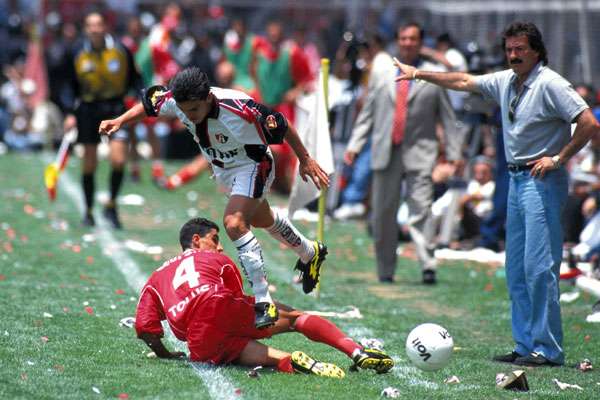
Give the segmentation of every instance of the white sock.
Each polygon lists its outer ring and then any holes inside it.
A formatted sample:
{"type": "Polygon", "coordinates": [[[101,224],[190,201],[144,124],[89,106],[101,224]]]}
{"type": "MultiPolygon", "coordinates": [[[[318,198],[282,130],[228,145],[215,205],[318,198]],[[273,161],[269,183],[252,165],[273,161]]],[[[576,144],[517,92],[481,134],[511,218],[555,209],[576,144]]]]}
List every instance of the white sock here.
{"type": "Polygon", "coordinates": [[[240,263],[244,271],[245,275],[251,286],[254,293],[256,302],[265,302],[274,303],[269,293],[261,247],[253,233],[250,231],[232,243],[238,248],[238,255],[240,263]]]}
{"type": "Polygon", "coordinates": [[[315,253],[313,242],[309,240],[297,230],[288,218],[273,210],[275,223],[266,229],[271,236],[280,242],[292,248],[294,252],[298,255],[303,263],[309,262],[315,253]]]}

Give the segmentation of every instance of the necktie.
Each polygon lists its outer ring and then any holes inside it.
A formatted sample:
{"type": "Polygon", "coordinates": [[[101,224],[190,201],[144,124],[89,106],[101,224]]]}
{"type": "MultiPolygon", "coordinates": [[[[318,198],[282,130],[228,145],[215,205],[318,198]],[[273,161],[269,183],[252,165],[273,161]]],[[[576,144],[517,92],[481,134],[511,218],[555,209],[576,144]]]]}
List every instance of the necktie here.
{"type": "Polygon", "coordinates": [[[396,105],[393,124],[392,135],[392,140],[394,145],[400,144],[403,140],[406,123],[407,108],[407,104],[409,88],[409,80],[402,80],[396,84],[396,105]]]}

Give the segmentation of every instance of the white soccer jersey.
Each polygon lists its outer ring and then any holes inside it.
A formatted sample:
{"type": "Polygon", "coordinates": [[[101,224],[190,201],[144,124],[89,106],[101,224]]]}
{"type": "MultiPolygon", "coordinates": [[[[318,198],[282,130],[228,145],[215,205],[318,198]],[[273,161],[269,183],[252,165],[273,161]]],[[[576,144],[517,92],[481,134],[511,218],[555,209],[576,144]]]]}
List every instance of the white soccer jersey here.
{"type": "Polygon", "coordinates": [[[169,90],[153,97],[151,105],[157,115],[164,116],[174,116],[181,120],[192,135],[199,146],[204,156],[215,166],[226,169],[249,164],[261,163],[270,152],[268,145],[272,143],[281,143],[287,129],[287,122],[283,116],[256,102],[250,97],[244,93],[236,90],[213,87],[211,91],[217,99],[217,105],[201,123],[195,124],[187,118],[183,112],[177,105],[169,90]]]}

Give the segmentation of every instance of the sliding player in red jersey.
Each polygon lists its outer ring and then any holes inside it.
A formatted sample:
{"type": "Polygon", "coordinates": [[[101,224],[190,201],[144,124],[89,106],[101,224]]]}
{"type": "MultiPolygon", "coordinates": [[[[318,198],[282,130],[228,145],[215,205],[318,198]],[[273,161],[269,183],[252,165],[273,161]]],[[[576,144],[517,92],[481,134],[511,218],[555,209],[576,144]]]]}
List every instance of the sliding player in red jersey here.
{"type": "Polygon", "coordinates": [[[271,209],[266,197],[275,175],[272,153],[269,146],[278,143],[288,142],[299,159],[299,174],[305,181],[309,177],[317,187],[328,186],[329,177],[317,162],[308,154],[295,129],[282,114],[256,102],[243,92],[215,87],[210,87],[207,76],[198,68],[192,67],[179,72],[170,83],[170,90],[162,86],[154,86],[144,91],[142,102],[115,119],[102,121],[99,132],[108,135],[118,131],[123,124],[139,121],[147,115],[156,116],[175,116],[181,120],[199,146],[203,155],[212,165],[216,181],[228,190],[229,200],[224,212],[223,221],[227,234],[237,248],[239,260],[256,298],[255,311],[255,326],[260,329],[273,325],[278,318],[277,309],[269,293],[261,247],[251,230],[252,227],[264,228],[274,238],[292,249],[299,257],[295,267],[302,273],[303,291],[309,294],[318,284],[321,266],[327,253],[327,248],[323,243],[309,240],[296,229],[286,216],[271,209]]]}
{"type": "Polygon", "coordinates": [[[168,351],[160,339],[164,334],[161,321],[166,319],[174,335],[179,339],[187,342],[191,360],[211,363],[217,365],[230,363],[247,366],[269,366],[283,372],[298,372],[340,378],[346,374],[336,365],[317,361],[300,351],[289,353],[264,345],[256,340],[287,332],[299,332],[309,339],[334,347],[349,356],[354,362],[353,368],[373,369],[380,373],[388,372],[393,366],[393,360],[380,350],[364,348],[348,337],[331,322],[319,316],[311,315],[282,304],[277,303],[280,318],[272,327],[258,330],[254,325],[254,297],[244,295],[240,273],[234,262],[223,253],[218,234],[218,226],[213,222],[203,218],[193,218],[180,229],[180,243],[183,250],[182,254],[167,261],[153,273],[143,288],[137,308],[135,328],[138,336],[161,358],[181,358],[185,353],[168,351]]]}

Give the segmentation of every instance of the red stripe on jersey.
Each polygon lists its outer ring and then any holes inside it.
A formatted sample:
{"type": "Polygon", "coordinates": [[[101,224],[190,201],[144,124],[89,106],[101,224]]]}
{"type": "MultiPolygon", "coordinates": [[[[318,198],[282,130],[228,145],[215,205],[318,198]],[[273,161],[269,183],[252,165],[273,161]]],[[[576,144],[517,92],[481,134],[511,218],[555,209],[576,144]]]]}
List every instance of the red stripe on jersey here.
{"type": "Polygon", "coordinates": [[[265,188],[267,183],[268,178],[272,168],[272,159],[267,156],[257,165],[257,172],[255,177],[254,182],[253,198],[258,198],[262,197],[265,188]]]}
{"type": "Polygon", "coordinates": [[[160,112],[160,110],[167,99],[172,98],[172,92],[169,90],[159,97],[155,106],[155,110],[158,115],[160,112]]]}
{"type": "Polygon", "coordinates": [[[255,128],[261,140],[262,140],[263,144],[267,144],[266,138],[265,138],[262,126],[256,120],[255,124],[254,122],[255,128]]]}
{"type": "Polygon", "coordinates": [[[246,121],[246,122],[254,124],[255,129],[263,144],[267,144],[265,136],[262,130],[262,126],[258,122],[252,108],[248,107],[244,105],[242,110],[236,108],[230,105],[220,102],[220,106],[232,112],[238,116],[246,121]]]}
{"type": "Polygon", "coordinates": [[[247,122],[252,124],[255,120],[255,116],[250,112],[246,112],[247,108],[243,110],[238,109],[230,105],[220,102],[220,106],[221,106],[232,112],[243,119],[247,122]]]}
{"type": "Polygon", "coordinates": [[[239,100],[235,99],[233,100],[236,102],[246,111],[246,110],[253,114],[255,118],[254,124],[257,132],[263,143],[263,144],[267,144],[262,125],[258,122],[258,120],[262,115],[260,111],[257,108],[249,106],[246,104],[242,104],[239,100]]]}

